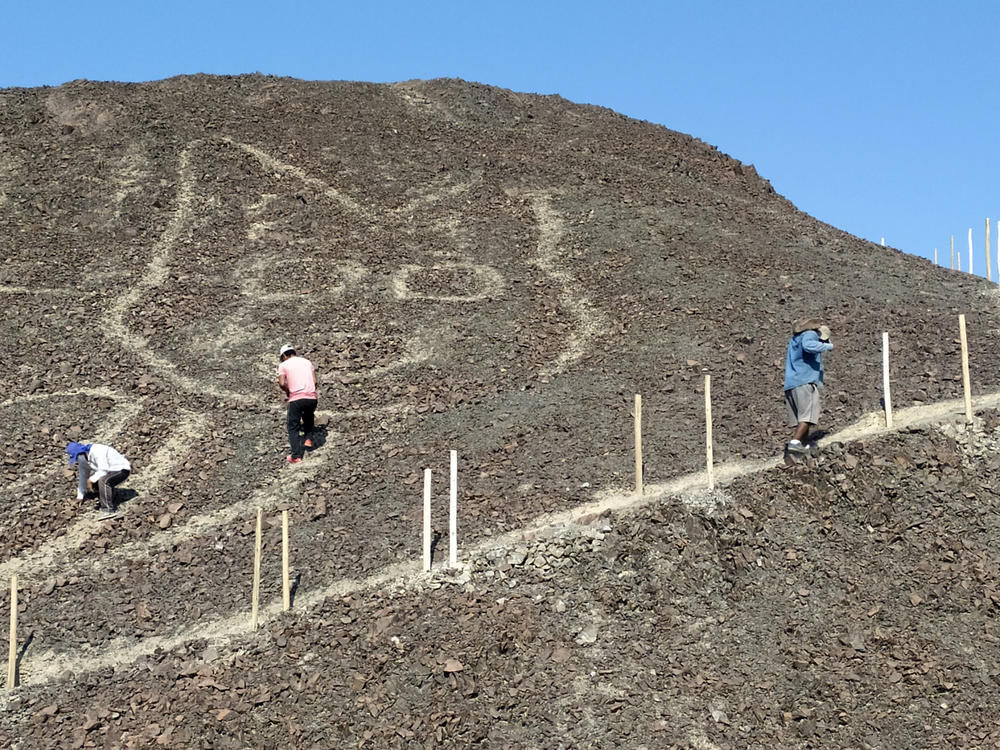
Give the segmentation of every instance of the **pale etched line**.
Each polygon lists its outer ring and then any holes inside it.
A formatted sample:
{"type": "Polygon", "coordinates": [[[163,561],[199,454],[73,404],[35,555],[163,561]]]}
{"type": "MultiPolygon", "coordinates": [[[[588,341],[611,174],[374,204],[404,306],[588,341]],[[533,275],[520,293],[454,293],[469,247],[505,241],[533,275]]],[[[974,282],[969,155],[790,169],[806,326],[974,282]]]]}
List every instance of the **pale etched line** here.
{"type": "Polygon", "coordinates": [[[0,403],[0,409],[22,403],[27,403],[58,398],[67,398],[79,396],[84,396],[92,398],[107,398],[117,401],[123,400],[125,396],[105,387],[96,387],[92,388],[84,388],[53,392],[41,392],[16,396],[0,403]]]}
{"type": "Polygon", "coordinates": [[[576,320],[576,327],[567,335],[564,349],[552,363],[540,372],[545,376],[561,373],[583,356],[593,340],[608,324],[603,314],[596,310],[574,277],[559,266],[559,243],[564,233],[563,223],[551,206],[551,195],[543,194],[529,194],[532,200],[532,207],[538,220],[539,239],[535,264],[560,287],[560,301],[576,320]]]}
{"type": "MultiPolygon", "coordinates": [[[[414,214],[423,209],[447,199],[456,197],[471,190],[476,183],[470,180],[439,187],[414,198],[405,204],[390,211],[392,213],[405,215],[414,214]]],[[[453,220],[453,222],[445,223],[444,228],[449,231],[460,228],[461,224],[460,220],[453,220]]]]}
{"type": "MultiPolygon", "coordinates": [[[[302,299],[302,292],[266,292],[259,276],[269,265],[265,259],[259,257],[250,265],[249,272],[241,279],[241,293],[257,302],[273,302],[298,301],[302,299]]],[[[372,272],[356,261],[332,262],[325,267],[327,271],[334,270],[340,273],[342,277],[337,284],[324,285],[321,292],[310,292],[310,299],[320,299],[326,297],[342,297],[350,285],[356,285],[372,272]]],[[[294,262],[305,264],[311,264],[315,262],[312,258],[297,258],[294,262]]]]}
{"type": "Polygon", "coordinates": [[[261,398],[224,389],[218,389],[178,372],[174,363],[159,355],[150,347],[146,338],[129,330],[125,322],[126,312],[147,300],[151,290],[163,285],[168,278],[173,246],[180,240],[184,227],[190,225],[193,219],[193,188],[194,180],[191,168],[191,152],[200,143],[194,142],[181,152],[178,166],[179,182],[175,207],[171,218],[163,234],[154,246],[153,256],[141,278],[129,287],[128,291],[116,299],[108,311],[104,321],[106,333],[118,339],[123,346],[137,355],[145,364],[165,377],[187,392],[201,393],[248,404],[260,403],[261,398]]]}
{"type": "MultiPolygon", "coordinates": [[[[77,674],[132,663],[159,650],[168,652],[195,638],[204,639],[210,643],[223,645],[236,638],[252,636],[249,612],[238,612],[231,615],[202,622],[195,628],[183,628],[171,634],[145,637],[138,641],[125,637],[116,638],[107,648],[95,652],[76,655],[46,651],[31,655],[21,667],[21,685],[35,686],[55,680],[68,670],[77,674]]],[[[341,580],[317,592],[296,598],[295,610],[307,610],[334,596],[345,596],[353,593],[377,588],[396,582],[404,583],[415,578],[421,567],[413,563],[397,563],[365,578],[341,580]]],[[[283,601],[280,595],[261,609],[259,621],[264,624],[283,615],[283,601]]]]}
{"type": "Polygon", "coordinates": [[[33,288],[14,286],[0,285],[0,294],[34,295],[69,296],[79,295],[79,291],[71,288],[33,288]]]}
{"type": "Polygon", "coordinates": [[[183,458],[190,454],[192,445],[201,437],[207,433],[208,420],[205,415],[187,410],[181,410],[181,419],[168,438],[150,457],[142,461],[142,470],[137,476],[135,482],[129,481],[130,486],[141,495],[148,495],[169,475],[175,471],[183,458]]]}
{"type": "Polygon", "coordinates": [[[101,572],[123,559],[139,559],[163,551],[171,550],[181,543],[203,536],[240,518],[248,518],[259,507],[269,510],[300,496],[300,485],[305,481],[314,477],[322,461],[308,461],[297,466],[284,468],[279,478],[241,501],[227,505],[215,511],[193,516],[185,523],[156,534],[148,539],[129,543],[109,551],[98,558],[83,562],[77,570],[101,572]]]}
{"type": "MultiPolygon", "coordinates": [[[[195,639],[204,639],[222,646],[241,637],[252,636],[247,612],[242,612],[179,629],[172,634],[144,638],[137,642],[125,637],[116,639],[106,648],[83,656],[47,651],[32,655],[23,668],[22,685],[38,685],[55,680],[67,670],[79,674],[104,668],[129,664],[159,649],[168,651],[195,639]]],[[[495,548],[512,545],[557,526],[573,523],[586,516],[609,510],[629,512],[671,496],[698,493],[706,486],[706,472],[694,472],[657,485],[647,485],[647,494],[608,492],[598,500],[565,512],[542,514],[522,528],[480,541],[469,552],[468,557],[475,557],[495,548]]],[[[408,587],[418,587],[426,577],[418,560],[392,564],[362,579],[341,579],[296,599],[296,611],[303,612],[320,605],[330,598],[380,588],[390,584],[408,587]]],[[[964,412],[964,403],[958,399],[934,404],[910,407],[901,411],[893,429],[887,429],[877,412],[865,416],[852,425],[827,439],[831,442],[846,442],[900,430],[914,425],[959,418],[964,412]]],[[[716,467],[717,485],[745,476],[775,468],[781,460],[773,458],[765,460],[727,463],[716,467]]],[[[283,602],[279,595],[265,607],[261,619],[265,622],[282,617],[283,602]]],[[[1000,392],[977,397],[975,405],[977,409],[1000,407],[1000,392]]],[[[5,697],[0,694],[0,705],[4,705],[5,697]]],[[[246,518],[249,507],[240,512],[246,518]]]]}
{"type": "Polygon", "coordinates": [[[389,88],[399,95],[404,102],[415,109],[423,111],[450,122],[456,123],[460,121],[451,110],[439,101],[434,100],[424,95],[419,86],[407,81],[390,84],[389,88]]]}
{"type": "Polygon", "coordinates": [[[280,174],[290,174],[332,200],[336,201],[346,208],[356,213],[363,213],[361,206],[352,198],[321,180],[308,174],[300,168],[282,161],[259,148],[245,143],[237,142],[227,137],[223,139],[227,143],[240,149],[253,156],[266,168],[280,174]]]}
{"type": "Polygon", "coordinates": [[[136,143],[131,143],[120,161],[120,168],[118,172],[118,188],[111,197],[114,206],[112,222],[117,221],[121,218],[122,205],[129,195],[142,192],[144,182],[149,179],[150,173],[148,169],[149,162],[136,143]]]}
{"type": "MultiPolygon", "coordinates": [[[[127,312],[147,299],[151,290],[164,284],[168,277],[173,247],[181,238],[185,227],[193,223],[194,179],[191,166],[191,153],[202,143],[195,141],[180,153],[178,168],[179,182],[174,210],[166,230],[154,246],[153,256],[141,278],[125,294],[118,298],[107,312],[105,326],[109,335],[117,338],[122,345],[137,355],[149,367],[185,391],[204,394],[253,406],[267,406],[269,399],[259,394],[248,394],[220,388],[178,372],[176,365],[153,350],[146,338],[130,330],[125,322],[127,312]]],[[[343,201],[344,197],[320,181],[305,174],[301,169],[284,163],[251,146],[223,139],[228,143],[245,150],[259,159],[267,167],[294,175],[311,185],[324,188],[324,195],[343,201]]],[[[384,372],[421,361],[427,357],[410,356],[400,362],[387,365],[384,372]]],[[[350,280],[361,270],[346,266],[350,280]]]]}
{"type": "MultiPolygon", "coordinates": [[[[125,424],[141,411],[145,398],[132,402],[125,400],[125,396],[106,388],[89,388],[49,393],[30,394],[12,398],[0,404],[0,408],[54,398],[86,397],[91,398],[108,398],[117,401],[116,410],[110,413],[103,423],[87,438],[102,442],[111,442],[122,430],[125,424]]],[[[11,482],[5,486],[5,492],[14,498],[24,487],[50,477],[61,470],[62,466],[54,465],[49,469],[11,482]]],[[[3,528],[11,528],[8,524],[3,528]]]]}
{"type": "MultiPolygon", "coordinates": [[[[65,576],[84,566],[64,563],[65,557],[69,552],[79,548],[95,533],[100,530],[100,524],[92,518],[83,517],[67,528],[64,534],[36,548],[0,564],[0,579],[5,579],[15,573],[37,576],[59,566],[59,575],[65,576]]],[[[166,442],[144,464],[144,470],[136,475],[136,481],[130,481],[128,485],[142,496],[151,493],[167,475],[175,471],[185,454],[184,449],[205,432],[207,421],[204,416],[186,411],[185,416],[166,442]]]]}
{"type": "Polygon", "coordinates": [[[460,303],[476,302],[501,296],[503,289],[503,277],[494,267],[463,261],[455,261],[424,266],[413,264],[404,265],[392,275],[390,282],[393,293],[400,300],[430,300],[439,302],[460,303]],[[463,270],[472,272],[479,282],[481,292],[467,295],[437,295],[414,292],[409,289],[408,280],[413,273],[425,268],[434,271],[463,270]]]}

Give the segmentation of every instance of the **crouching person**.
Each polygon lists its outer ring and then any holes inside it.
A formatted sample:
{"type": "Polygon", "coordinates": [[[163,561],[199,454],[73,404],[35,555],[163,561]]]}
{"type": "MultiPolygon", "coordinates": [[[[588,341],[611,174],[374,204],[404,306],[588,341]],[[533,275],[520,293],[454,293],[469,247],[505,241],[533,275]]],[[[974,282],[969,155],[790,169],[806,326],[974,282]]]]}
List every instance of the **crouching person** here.
{"type": "Polygon", "coordinates": [[[99,520],[118,516],[114,488],[126,480],[131,473],[131,466],[127,459],[113,447],[97,443],[89,444],[70,442],[65,449],[71,465],[78,464],[78,485],[77,500],[83,500],[88,490],[93,490],[96,485],[100,507],[99,520]]]}

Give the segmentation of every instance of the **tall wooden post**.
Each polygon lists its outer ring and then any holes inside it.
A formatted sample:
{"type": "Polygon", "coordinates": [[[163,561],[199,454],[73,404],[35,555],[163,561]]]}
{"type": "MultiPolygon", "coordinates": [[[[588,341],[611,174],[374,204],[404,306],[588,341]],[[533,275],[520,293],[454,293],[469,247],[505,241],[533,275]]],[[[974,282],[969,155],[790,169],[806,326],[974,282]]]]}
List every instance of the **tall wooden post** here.
{"type": "Polygon", "coordinates": [[[286,509],[282,511],[282,580],[283,610],[286,611],[290,610],[290,562],[289,539],[289,511],[286,509]]]}
{"type": "Polygon", "coordinates": [[[423,570],[426,572],[431,570],[431,498],[432,474],[431,469],[425,469],[424,474],[424,494],[423,517],[423,570]]]}
{"type": "Polygon", "coordinates": [[[449,505],[449,566],[453,568],[457,566],[457,462],[457,450],[450,450],[450,482],[449,505]]]}
{"type": "Polygon", "coordinates": [[[10,589],[10,601],[11,605],[10,616],[9,649],[9,653],[7,679],[7,690],[13,690],[16,686],[17,628],[17,611],[18,607],[17,576],[15,573],[11,578],[10,589]]]}
{"type": "Polygon", "coordinates": [[[959,317],[962,363],[963,384],[966,418],[967,422],[971,423],[973,418],[969,364],[968,346],[966,328],[966,319],[964,314],[960,314],[959,317]]]}
{"type": "MultiPolygon", "coordinates": [[[[987,217],[985,221],[985,248],[987,277],[992,282],[991,265],[990,219],[987,217]]],[[[998,276],[1000,276],[1000,267],[998,267],[998,276]]]]}
{"type": "Polygon", "coordinates": [[[934,263],[936,266],[939,265],[938,260],[938,252],[937,248],[934,248],[934,263]]]}
{"type": "Polygon", "coordinates": [[[635,493],[641,496],[644,492],[643,479],[642,431],[642,398],[640,394],[635,394],[634,399],[634,435],[635,457],[635,493]]]}
{"type": "Polygon", "coordinates": [[[711,387],[711,378],[710,374],[705,374],[704,386],[705,394],[706,436],[706,463],[708,486],[709,490],[714,490],[714,470],[713,447],[712,424],[711,387]]]}
{"type": "Polygon", "coordinates": [[[252,601],[251,626],[254,631],[258,628],[259,622],[259,600],[260,578],[261,555],[262,549],[262,526],[263,508],[258,508],[257,512],[255,545],[252,601]]]}
{"type": "Polygon", "coordinates": [[[974,274],[974,257],[973,248],[972,229],[969,227],[968,234],[969,260],[969,274],[974,274]]]}
{"type": "Polygon", "coordinates": [[[890,388],[889,365],[889,336],[888,332],[883,332],[883,379],[884,399],[886,427],[891,429],[893,427],[892,406],[890,388]]]}

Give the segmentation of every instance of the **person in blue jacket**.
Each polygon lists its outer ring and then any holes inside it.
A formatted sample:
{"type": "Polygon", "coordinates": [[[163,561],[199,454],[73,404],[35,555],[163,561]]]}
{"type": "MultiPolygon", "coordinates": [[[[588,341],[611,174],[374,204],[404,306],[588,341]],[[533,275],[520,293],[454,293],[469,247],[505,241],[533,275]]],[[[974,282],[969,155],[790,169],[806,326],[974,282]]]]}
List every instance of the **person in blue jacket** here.
{"type": "Polygon", "coordinates": [[[824,380],[823,353],[834,349],[830,339],[830,329],[819,320],[808,319],[794,323],[792,337],[788,344],[785,368],[784,390],[789,426],[794,428],[793,436],[786,445],[786,451],[793,453],[806,453],[810,449],[807,442],[810,428],[818,423],[821,407],[821,391],[824,380]]]}

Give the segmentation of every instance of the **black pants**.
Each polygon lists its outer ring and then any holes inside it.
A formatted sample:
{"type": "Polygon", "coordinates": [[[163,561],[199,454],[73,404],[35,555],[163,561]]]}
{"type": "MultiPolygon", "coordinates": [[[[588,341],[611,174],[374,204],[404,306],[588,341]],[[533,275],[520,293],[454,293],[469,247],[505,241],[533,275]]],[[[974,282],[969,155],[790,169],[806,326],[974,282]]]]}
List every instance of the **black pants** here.
{"type": "Polygon", "coordinates": [[[98,491],[101,510],[114,511],[117,505],[114,499],[114,488],[126,480],[130,474],[130,470],[120,470],[122,471],[112,472],[98,480],[98,491]]]}
{"type": "Polygon", "coordinates": [[[314,416],[317,403],[317,399],[297,399],[288,403],[286,420],[291,456],[295,458],[302,458],[304,454],[304,440],[312,435],[314,428],[314,416]]]}

